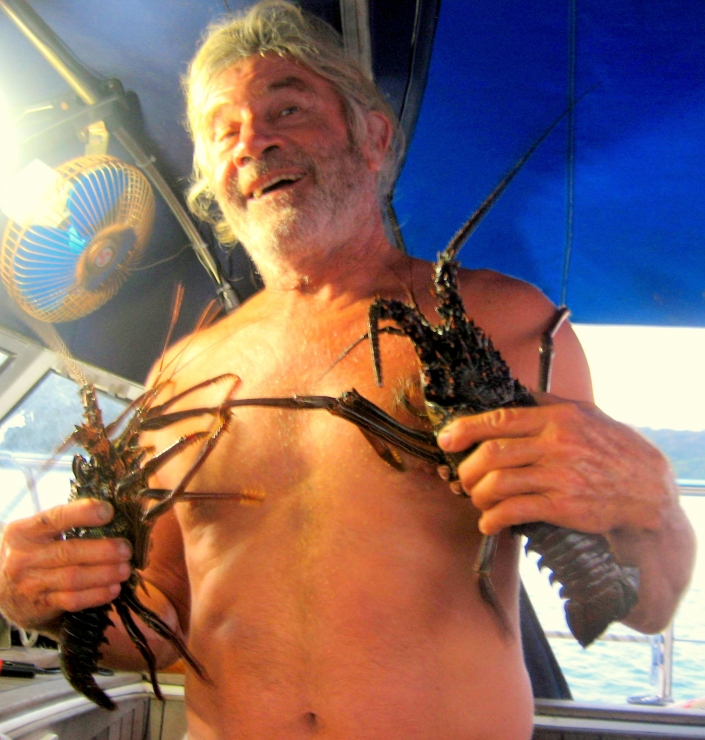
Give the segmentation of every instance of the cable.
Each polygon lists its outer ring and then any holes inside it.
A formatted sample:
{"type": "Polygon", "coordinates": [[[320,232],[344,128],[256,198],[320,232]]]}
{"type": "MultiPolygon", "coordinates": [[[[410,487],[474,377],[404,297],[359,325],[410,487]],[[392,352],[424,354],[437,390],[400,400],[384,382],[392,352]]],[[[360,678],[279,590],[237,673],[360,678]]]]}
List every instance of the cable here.
{"type": "Polygon", "coordinates": [[[574,232],[574,208],[575,172],[575,99],[577,55],[577,0],[569,0],[569,48],[567,105],[568,109],[567,130],[566,213],[565,246],[560,305],[567,306],[567,291],[574,232]]]}

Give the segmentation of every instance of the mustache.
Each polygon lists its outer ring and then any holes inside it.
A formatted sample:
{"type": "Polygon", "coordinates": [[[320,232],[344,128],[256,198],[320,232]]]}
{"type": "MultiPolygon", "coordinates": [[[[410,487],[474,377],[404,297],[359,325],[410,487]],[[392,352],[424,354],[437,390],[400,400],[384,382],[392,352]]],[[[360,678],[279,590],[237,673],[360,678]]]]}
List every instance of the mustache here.
{"type": "Polygon", "coordinates": [[[293,168],[300,169],[315,176],[317,171],[315,160],[309,155],[302,151],[285,153],[277,149],[264,151],[258,160],[253,159],[240,168],[237,176],[232,179],[228,187],[229,196],[234,196],[243,201],[246,200],[240,182],[251,182],[257,179],[265,177],[272,172],[280,169],[293,168]]]}

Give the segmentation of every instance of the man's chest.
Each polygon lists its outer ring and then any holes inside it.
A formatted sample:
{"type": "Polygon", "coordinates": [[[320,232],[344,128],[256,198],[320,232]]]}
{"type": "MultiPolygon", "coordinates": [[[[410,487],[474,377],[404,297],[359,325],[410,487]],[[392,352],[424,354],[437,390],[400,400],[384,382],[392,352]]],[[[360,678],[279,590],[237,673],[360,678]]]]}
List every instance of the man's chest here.
{"type": "Polygon", "coordinates": [[[338,327],[292,326],[286,331],[262,331],[255,337],[244,335],[212,347],[186,377],[179,378],[179,393],[202,384],[202,388],[183,397],[171,410],[211,409],[210,413],[196,415],[157,434],[156,447],[163,450],[172,440],[199,432],[218,433],[217,441],[195,443],[164,467],[159,477],[162,487],[174,486],[190,470],[207,444],[213,447],[194,475],[190,490],[213,491],[231,490],[234,486],[265,491],[327,475],[332,468],[344,472],[353,465],[377,463],[380,458],[355,424],[324,409],[286,408],[262,404],[258,399],[285,399],[316,396],[333,399],[352,389],[405,424],[420,425],[406,409],[411,390],[418,381],[419,364],[411,343],[403,337],[382,334],[381,346],[386,380],[381,388],[376,385],[363,321],[338,327]]]}

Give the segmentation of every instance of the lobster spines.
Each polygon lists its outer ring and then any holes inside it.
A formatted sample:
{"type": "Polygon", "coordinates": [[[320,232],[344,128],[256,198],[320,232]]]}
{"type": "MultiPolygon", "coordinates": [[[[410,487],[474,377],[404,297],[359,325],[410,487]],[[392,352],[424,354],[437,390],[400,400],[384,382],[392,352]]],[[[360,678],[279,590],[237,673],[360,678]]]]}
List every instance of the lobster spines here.
{"type": "Polygon", "coordinates": [[[108,615],[111,606],[107,604],[77,612],[65,613],[62,619],[59,643],[61,668],[63,673],[73,688],[101,707],[112,711],[117,707],[107,694],[99,687],[92,674],[97,671],[100,657],[99,645],[107,643],[104,633],[106,628],[113,624],[108,615]]]}
{"type": "Polygon", "coordinates": [[[624,619],[638,601],[639,568],[617,564],[611,552],[607,539],[600,535],[583,533],[543,523],[530,523],[513,527],[512,532],[527,536],[526,551],[539,553],[538,567],[552,570],[550,581],[562,584],[559,594],[565,601],[566,620],[571,632],[582,647],[587,647],[602,634],[612,622],[624,619]]]}
{"type": "MultiPolygon", "coordinates": [[[[379,322],[385,320],[391,320],[411,339],[417,352],[424,351],[424,348],[433,346],[434,329],[421,313],[413,306],[407,305],[400,301],[377,298],[370,306],[368,317],[368,332],[373,368],[377,385],[381,387],[383,382],[379,348],[379,322]]],[[[421,362],[432,360],[432,356],[420,357],[421,362]]]]}
{"type": "Polygon", "coordinates": [[[459,263],[454,259],[445,258],[440,254],[434,268],[434,294],[438,300],[436,311],[443,323],[449,328],[458,328],[467,321],[463,304],[460,298],[458,282],[458,275],[459,263]]]}
{"type": "MultiPolygon", "coordinates": [[[[470,319],[463,315],[462,322],[453,327],[443,325],[437,328],[433,349],[433,360],[425,365],[419,347],[417,351],[422,362],[424,396],[426,400],[448,409],[448,414],[475,414],[504,406],[528,406],[535,405],[534,397],[512,375],[509,368],[487,335],[470,319]]],[[[444,423],[450,419],[443,418],[444,423]]]]}

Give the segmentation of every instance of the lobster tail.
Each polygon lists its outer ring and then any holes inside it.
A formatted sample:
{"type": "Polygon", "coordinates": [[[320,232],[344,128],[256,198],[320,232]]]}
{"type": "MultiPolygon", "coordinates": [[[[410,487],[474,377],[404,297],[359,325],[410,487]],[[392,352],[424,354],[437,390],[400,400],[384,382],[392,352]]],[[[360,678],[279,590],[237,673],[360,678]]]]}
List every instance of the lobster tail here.
{"type": "Polygon", "coordinates": [[[117,706],[98,685],[92,674],[98,670],[98,662],[100,655],[99,646],[107,641],[104,635],[107,626],[113,624],[108,615],[110,604],[75,612],[68,612],[63,615],[59,642],[60,648],[60,659],[62,671],[72,687],[100,706],[111,711],[117,706]]]}
{"type": "Polygon", "coordinates": [[[601,535],[583,533],[543,523],[532,523],[513,527],[513,532],[527,536],[526,552],[533,551],[541,555],[538,564],[539,568],[547,567],[551,572],[550,582],[558,581],[561,585],[560,596],[566,599],[565,608],[566,619],[570,630],[582,647],[587,647],[605,631],[611,622],[624,619],[638,601],[639,568],[620,565],[613,557],[606,538],[601,535]]]}

